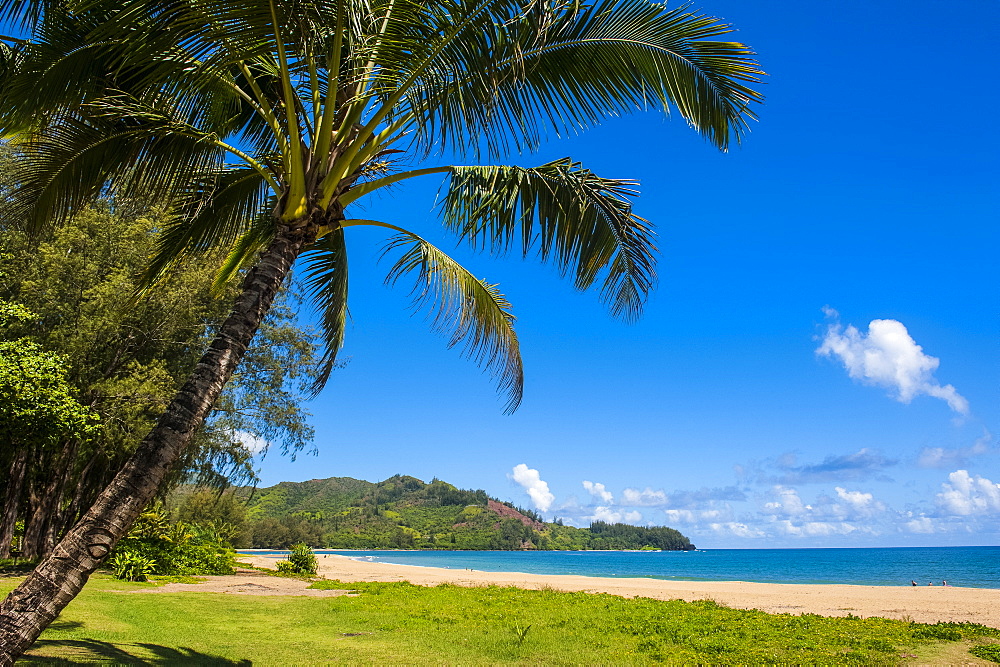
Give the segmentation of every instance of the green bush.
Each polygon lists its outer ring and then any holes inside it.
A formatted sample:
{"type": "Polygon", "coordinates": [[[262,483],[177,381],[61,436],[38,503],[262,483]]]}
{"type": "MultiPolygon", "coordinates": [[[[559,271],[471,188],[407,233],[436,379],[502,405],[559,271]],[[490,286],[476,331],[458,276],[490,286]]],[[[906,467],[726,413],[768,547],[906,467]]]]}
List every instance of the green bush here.
{"type": "Polygon", "coordinates": [[[975,646],[970,649],[970,653],[980,658],[1000,664],[1000,644],[993,643],[995,644],[984,644],[975,646]]]}
{"type": "Polygon", "coordinates": [[[117,544],[115,558],[129,556],[146,559],[155,563],[154,569],[146,574],[166,575],[232,574],[235,570],[235,551],[220,538],[217,532],[205,527],[196,527],[180,522],[171,524],[162,509],[154,506],[141,515],[127,536],[117,544]]]}
{"type": "Polygon", "coordinates": [[[148,580],[148,576],[156,570],[156,560],[144,557],[134,552],[124,551],[119,551],[112,560],[111,565],[114,575],[117,579],[136,582],[144,582],[148,580]]]}
{"type": "Polygon", "coordinates": [[[176,543],[160,538],[125,538],[119,544],[116,550],[117,554],[129,554],[148,559],[156,563],[155,570],[149,574],[165,575],[232,574],[235,570],[235,551],[224,546],[215,544],[176,543]]]}
{"type": "Polygon", "coordinates": [[[281,561],[276,564],[279,572],[287,573],[315,575],[318,569],[318,563],[315,555],[310,547],[304,543],[300,543],[293,547],[287,561],[281,561]]]}

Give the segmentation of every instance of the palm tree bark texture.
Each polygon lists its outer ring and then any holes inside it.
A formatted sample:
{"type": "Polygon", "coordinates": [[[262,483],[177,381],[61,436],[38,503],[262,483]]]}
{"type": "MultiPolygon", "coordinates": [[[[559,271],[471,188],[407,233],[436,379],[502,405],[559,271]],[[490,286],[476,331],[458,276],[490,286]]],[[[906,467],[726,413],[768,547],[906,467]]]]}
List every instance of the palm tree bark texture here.
{"type": "Polygon", "coordinates": [[[35,641],[40,633],[81,590],[91,575],[125,533],[157,491],[161,481],[195,433],[245,352],[305,241],[302,232],[277,236],[258,263],[246,276],[243,292],[191,377],[170,404],[156,427],[146,437],[124,468],[101,494],[86,515],[63,537],[54,550],[0,605],[0,665],[10,665],[35,641]]]}
{"type": "Polygon", "coordinates": [[[635,181],[602,177],[567,157],[535,167],[495,164],[435,165],[431,159],[454,155],[492,161],[540,146],[545,135],[580,132],[604,119],[651,108],[677,113],[720,151],[741,138],[762,96],[750,87],[762,74],[746,45],[719,39],[733,30],[716,19],[649,0],[430,0],[86,0],[0,0],[0,14],[34,33],[33,41],[8,38],[0,53],[0,132],[17,138],[20,183],[2,204],[1,219],[38,234],[103,196],[165,204],[175,215],[162,229],[145,278],[149,289],[187,255],[216,250],[229,253],[215,283],[222,284],[247,271],[241,295],[193,374],[121,472],[27,579],[0,606],[0,665],[12,664],[77,593],[134,521],[199,428],[249,344],[296,259],[326,342],[319,392],[342,346],[348,299],[347,238],[356,226],[386,231],[387,283],[409,282],[414,305],[429,312],[433,329],[492,374],[510,412],[522,401],[523,371],[511,305],[496,284],[481,279],[415,232],[392,223],[346,215],[355,202],[411,178],[436,175],[446,178],[439,208],[443,228],[473,249],[518,254],[552,264],[580,290],[596,288],[613,317],[635,321],[655,284],[656,246],[652,225],[632,212],[635,181]],[[422,166],[403,169],[407,159],[422,166]]]}

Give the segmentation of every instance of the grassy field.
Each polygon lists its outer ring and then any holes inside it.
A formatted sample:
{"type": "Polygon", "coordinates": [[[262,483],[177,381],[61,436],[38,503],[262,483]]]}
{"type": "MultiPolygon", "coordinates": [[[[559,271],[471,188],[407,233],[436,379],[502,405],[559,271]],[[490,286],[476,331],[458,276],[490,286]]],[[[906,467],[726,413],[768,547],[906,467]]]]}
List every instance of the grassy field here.
{"type": "MultiPolygon", "coordinates": [[[[133,594],[153,584],[131,584],[98,574],[42,637],[24,664],[58,664],[68,662],[225,665],[240,664],[388,663],[393,664],[647,664],[664,663],[741,664],[850,664],[949,663],[975,661],[968,648],[987,655],[1000,645],[1000,631],[969,625],[928,625],[889,620],[780,615],[723,608],[710,601],[690,603],[621,598],[605,595],[505,588],[418,587],[403,583],[353,584],[320,581],[316,586],[357,590],[356,598],[258,597],[207,593],[133,594]]],[[[5,594],[19,578],[0,578],[0,594],[5,594]]]]}

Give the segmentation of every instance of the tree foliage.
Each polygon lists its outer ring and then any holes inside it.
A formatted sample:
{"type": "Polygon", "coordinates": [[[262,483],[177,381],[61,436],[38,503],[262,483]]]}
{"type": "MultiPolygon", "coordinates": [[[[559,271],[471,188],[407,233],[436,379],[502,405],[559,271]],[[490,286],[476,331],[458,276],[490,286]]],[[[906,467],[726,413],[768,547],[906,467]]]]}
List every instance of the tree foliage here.
{"type": "MultiPolygon", "coordinates": [[[[0,441],[6,442],[8,455],[18,450],[36,450],[57,445],[61,441],[69,439],[88,441],[97,433],[99,420],[96,413],[80,404],[67,377],[68,370],[66,357],[46,351],[26,337],[11,341],[0,340],[0,441]]],[[[32,313],[20,305],[0,301],[0,328],[15,319],[26,323],[34,319],[32,313]]]]}
{"type": "MultiPolygon", "coordinates": [[[[213,294],[210,283],[223,257],[208,256],[176,266],[159,290],[136,298],[139,277],[165,219],[154,210],[140,215],[105,205],[81,212],[38,242],[9,225],[0,225],[0,271],[8,278],[0,282],[0,299],[17,300],[29,307],[0,319],[0,395],[6,404],[0,429],[11,445],[0,457],[8,476],[0,491],[11,495],[12,514],[0,524],[0,537],[19,516],[27,521],[23,552],[30,558],[45,552],[117,471],[153,425],[196,362],[214,329],[225,315],[234,287],[213,294]],[[22,484],[11,483],[19,476],[19,461],[26,457],[22,484]],[[24,435],[30,435],[44,447],[26,442],[24,435]],[[12,383],[11,367],[22,379],[12,383]],[[9,429],[19,422],[20,436],[9,429]]],[[[288,292],[264,326],[260,338],[193,445],[176,465],[166,485],[187,481],[216,486],[252,483],[256,478],[253,457],[262,445],[275,443],[291,456],[309,446],[313,434],[302,405],[317,372],[316,343],[311,333],[295,324],[294,294],[288,292]]]]}

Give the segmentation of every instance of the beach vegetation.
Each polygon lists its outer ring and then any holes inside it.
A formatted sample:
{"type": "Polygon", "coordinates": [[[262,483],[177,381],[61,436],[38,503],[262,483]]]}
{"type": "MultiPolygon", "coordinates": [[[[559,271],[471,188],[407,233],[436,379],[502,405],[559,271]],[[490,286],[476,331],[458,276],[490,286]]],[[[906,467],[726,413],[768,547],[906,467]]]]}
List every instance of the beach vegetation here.
{"type": "Polygon", "coordinates": [[[132,550],[119,550],[110,561],[111,570],[115,578],[126,581],[137,582],[146,582],[149,576],[156,571],[156,560],[142,556],[132,550]]]}
{"type": "Polygon", "coordinates": [[[970,653],[981,659],[988,660],[1000,664],[1000,643],[989,643],[987,644],[981,644],[974,646],[970,649],[970,653]]]}
{"type": "MultiPolygon", "coordinates": [[[[85,661],[115,656],[115,662],[164,661],[237,664],[242,661],[266,664],[336,663],[427,664],[617,664],[628,665],[679,664],[827,664],[888,665],[905,663],[917,654],[923,664],[937,664],[934,656],[947,655],[957,661],[968,646],[988,660],[992,640],[1000,631],[973,624],[952,624],[962,641],[935,639],[921,631],[932,625],[877,618],[835,618],[812,615],[773,614],[728,608],[709,601],[688,602],[622,598],[610,595],[496,587],[469,588],[451,585],[421,587],[402,582],[384,583],[322,581],[311,584],[314,589],[350,590],[353,595],[327,598],[234,595],[193,592],[138,594],[152,584],[121,582],[99,573],[25,658],[41,662],[64,658],[85,661]]],[[[9,589],[15,582],[0,578],[0,591],[9,589]]]]}
{"type": "Polygon", "coordinates": [[[143,581],[149,575],[161,575],[232,574],[235,570],[235,552],[227,541],[209,528],[187,524],[183,522],[170,522],[162,507],[156,506],[143,513],[126,536],[116,545],[112,562],[112,570],[118,577],[118,563],[122,564],[124,573],[132,574],[140,563],[144,565],[141,579],[128,579],[143,581]]]}
{"type": "Polygon", "coordinates": [[[288,556],[286,561],[279,561],[276,565],[279,572],[295,574],[313,575],[317,574],[318,566],[317,558],[311,548],[303,543],[294,545],[288,556]]]}
{"type": "Polygon", "coordinates": [[[80,4],[4,0],[1,11],[31,37],[4,48],[3,134],[18,137],[19,182],[4,199],[9,219],[36,235],[53,228],[105,195],[118,202],[168,202],[170,213],[143,276],[150,290],[179,262],[210,250],[227,254],[214,285],[239,281],[231,313],[214,331],[203,355],[117,474],[59,542],[58,557],[45,557],[17,593],[0,606],[0,656],[11,661],[59,614],[155,495],[207,420],[299,258],[324,332],[323,368],[312,388],[318,392],[334,367],[347,322],[347,240],[357,226],[385,233],[389,284],[410,285],[415,306],[430,314],[433,329],[493,375],[510,411],[522,399],[523,371],[511,305],[495,283],[481,279],[413,230],[355,215],[354,203],[408,179],[432,174],[446,179],[441,210],[445,228],[474,249],[536,257],[557,267],[579,290],[596,289],[614,317],[636,320],[655,284],[656,251],[652,226],[632,211],[633,180],[601,177],[569,157],[534,166],[499,164],[511,149],[531,151],[547,136],[578,132],[609,118],[647,108],[676,113],[711,144],[723,150],[741,138],[762,95],[755,89],[763,74],[746,45],[726,40],[733,28],[682,5],[672,9],[651,0],[428,2],[302,2],[298,0],[98,1],[80,4]],[[430,163],[446,151],[471,157],[472,165],[430,163]]]}

